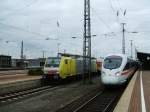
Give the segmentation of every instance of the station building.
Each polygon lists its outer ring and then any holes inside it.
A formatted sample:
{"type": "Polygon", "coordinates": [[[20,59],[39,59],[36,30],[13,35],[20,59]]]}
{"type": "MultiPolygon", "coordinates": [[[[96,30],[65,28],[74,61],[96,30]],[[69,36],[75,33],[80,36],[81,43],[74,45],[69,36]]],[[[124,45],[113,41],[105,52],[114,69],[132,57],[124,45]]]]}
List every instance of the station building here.
{"type": "Polygon", "coordinates": [[[137,57],[142,64],[143,69],[148,70],[150,70],[150,53],[141,52],[137,52],[137,57]]]}
{"type": "Polygon", "coordinates": [[[0,55],[0,68],[10,68],[11,66],[11,62],[12,64],[11,60],[11,56],[4,55],[0,55]]]}
{"type": "Polygon", "coordinates": [[[23,59],[23,61],[21,59],[12,59],[12,67],[14,67],[15,68],[16,67],[16,68],[19,68],[23,66],[24,68],[42,68],[44,65],[45,64],[45,58],[37,58],[37,59],[23,59]],[[24,64],[22,65],[22,64],[24,64]],[[23,63],[22,63],[23,62],[23,63]]]}
{"type": "Polygon", "coordinates": [[[40,68],[44,66],[45,62],[45,58],[40,58],[36,59],[28,59],[26,60],[27,68],[40,68]]]}

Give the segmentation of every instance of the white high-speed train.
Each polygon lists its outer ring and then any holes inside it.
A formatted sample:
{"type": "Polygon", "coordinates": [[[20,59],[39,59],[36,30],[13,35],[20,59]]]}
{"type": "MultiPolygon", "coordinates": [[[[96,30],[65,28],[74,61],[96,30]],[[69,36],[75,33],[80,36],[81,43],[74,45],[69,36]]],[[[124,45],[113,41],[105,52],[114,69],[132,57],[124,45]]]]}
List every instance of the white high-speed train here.
{"type": "Polygon", "coordinates": [[[101,77],[102,83],[105,85],[120,85],[125,83],[133,74],[136,70],[138,66],[138,62],[134,60],[129,58],[125,55],[121,54],[111,54],[113,55],[109,55],[106,57],[105,58],[102,64],[101,77]]]}

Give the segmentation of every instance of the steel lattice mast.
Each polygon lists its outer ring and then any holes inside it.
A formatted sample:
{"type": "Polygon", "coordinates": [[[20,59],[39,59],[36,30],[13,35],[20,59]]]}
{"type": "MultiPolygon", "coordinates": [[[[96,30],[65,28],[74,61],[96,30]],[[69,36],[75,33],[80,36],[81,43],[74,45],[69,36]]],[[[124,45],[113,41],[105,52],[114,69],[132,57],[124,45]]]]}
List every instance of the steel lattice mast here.
{"type": "Polygon", "coordinates": [[[83,45],[83,68],[84,72],[83,79],[85,79],[85,75],[87,72],[89,76],[89,80],[91,80],[91,26],[90,11],[90,0],[84,0],[84,30],[83,45]]]}
{"type": "Polygon", "coordinates": [[[122,54],[125,54],[125,24],[127,23],[121,23],[122,25],[122,31],[123,35],[122,42],[122,54]]]}
{"type": "Polygon", "coordinates": [[[21,53],[20,57],[21,61],[21,67],[24,68],[24,45],[22,40],[21,45],[21,53]]]}

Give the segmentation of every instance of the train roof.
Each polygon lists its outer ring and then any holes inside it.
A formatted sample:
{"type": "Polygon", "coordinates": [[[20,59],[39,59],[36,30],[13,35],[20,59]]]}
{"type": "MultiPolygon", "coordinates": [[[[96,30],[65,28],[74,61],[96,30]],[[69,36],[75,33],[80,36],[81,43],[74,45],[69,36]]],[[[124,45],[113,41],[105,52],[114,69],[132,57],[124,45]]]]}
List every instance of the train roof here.
{"type": "MultiPolygon", "coordinates": [[[[61,56],[68,57],[79,58],[83,58],[83,55],[70,54],[66,53],[59,53],[60,58],[61,56]]],[[[97,59],[95,57],[91,57],[91,59],[97,59]]],[[[87,58],[89,58],[88,56],[87,58]]]]}
{"type": "Polygon", "coordinates": [[[109,54],[104,58],[112,56],[119,56],[125,58],[127,58],[127,55],[123,54],[109,54]]]}
{"type": "Polygon", "coordinates": [[[46,59],[60,59],[60,57],[49,57],[46,59]]]}
{"type": "Polygon", "coordinates": [[[133,58],[126,56],[128,55],[122,54],[110,54],[108,55],[104,58],[112,56],[119,56],[123,58],[128,58],[128,59],[136,61],[135,59],[131,59],[133,58]]]}

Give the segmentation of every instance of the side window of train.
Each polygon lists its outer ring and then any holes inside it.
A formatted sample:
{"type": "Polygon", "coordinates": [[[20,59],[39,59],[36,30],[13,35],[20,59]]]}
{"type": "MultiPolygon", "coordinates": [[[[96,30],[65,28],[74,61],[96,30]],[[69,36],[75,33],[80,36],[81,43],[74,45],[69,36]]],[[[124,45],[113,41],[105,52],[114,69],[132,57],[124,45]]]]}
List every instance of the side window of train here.
{"type": "Polygon", "coordinates": [[[125,70],[129,69],[130,67],[130,63],[127,63],[124,69],[125,70]]]}
{"type": "Polygon", "coordinates": [[[68,65],[68,60],[67,59],[64,60],[66,65],[67,63],[68,65]]]}
{"type": "Polygon", "coordinates": [[[133,61],[131,64],[131,67],[134,67],[135,65],[135,63],[133,61]]]}
{"type": "Polygon", "coordinates": [[[131,67],[135,66],[134,65],[133,61],[132,63],[131,61],[131,67]]]}

